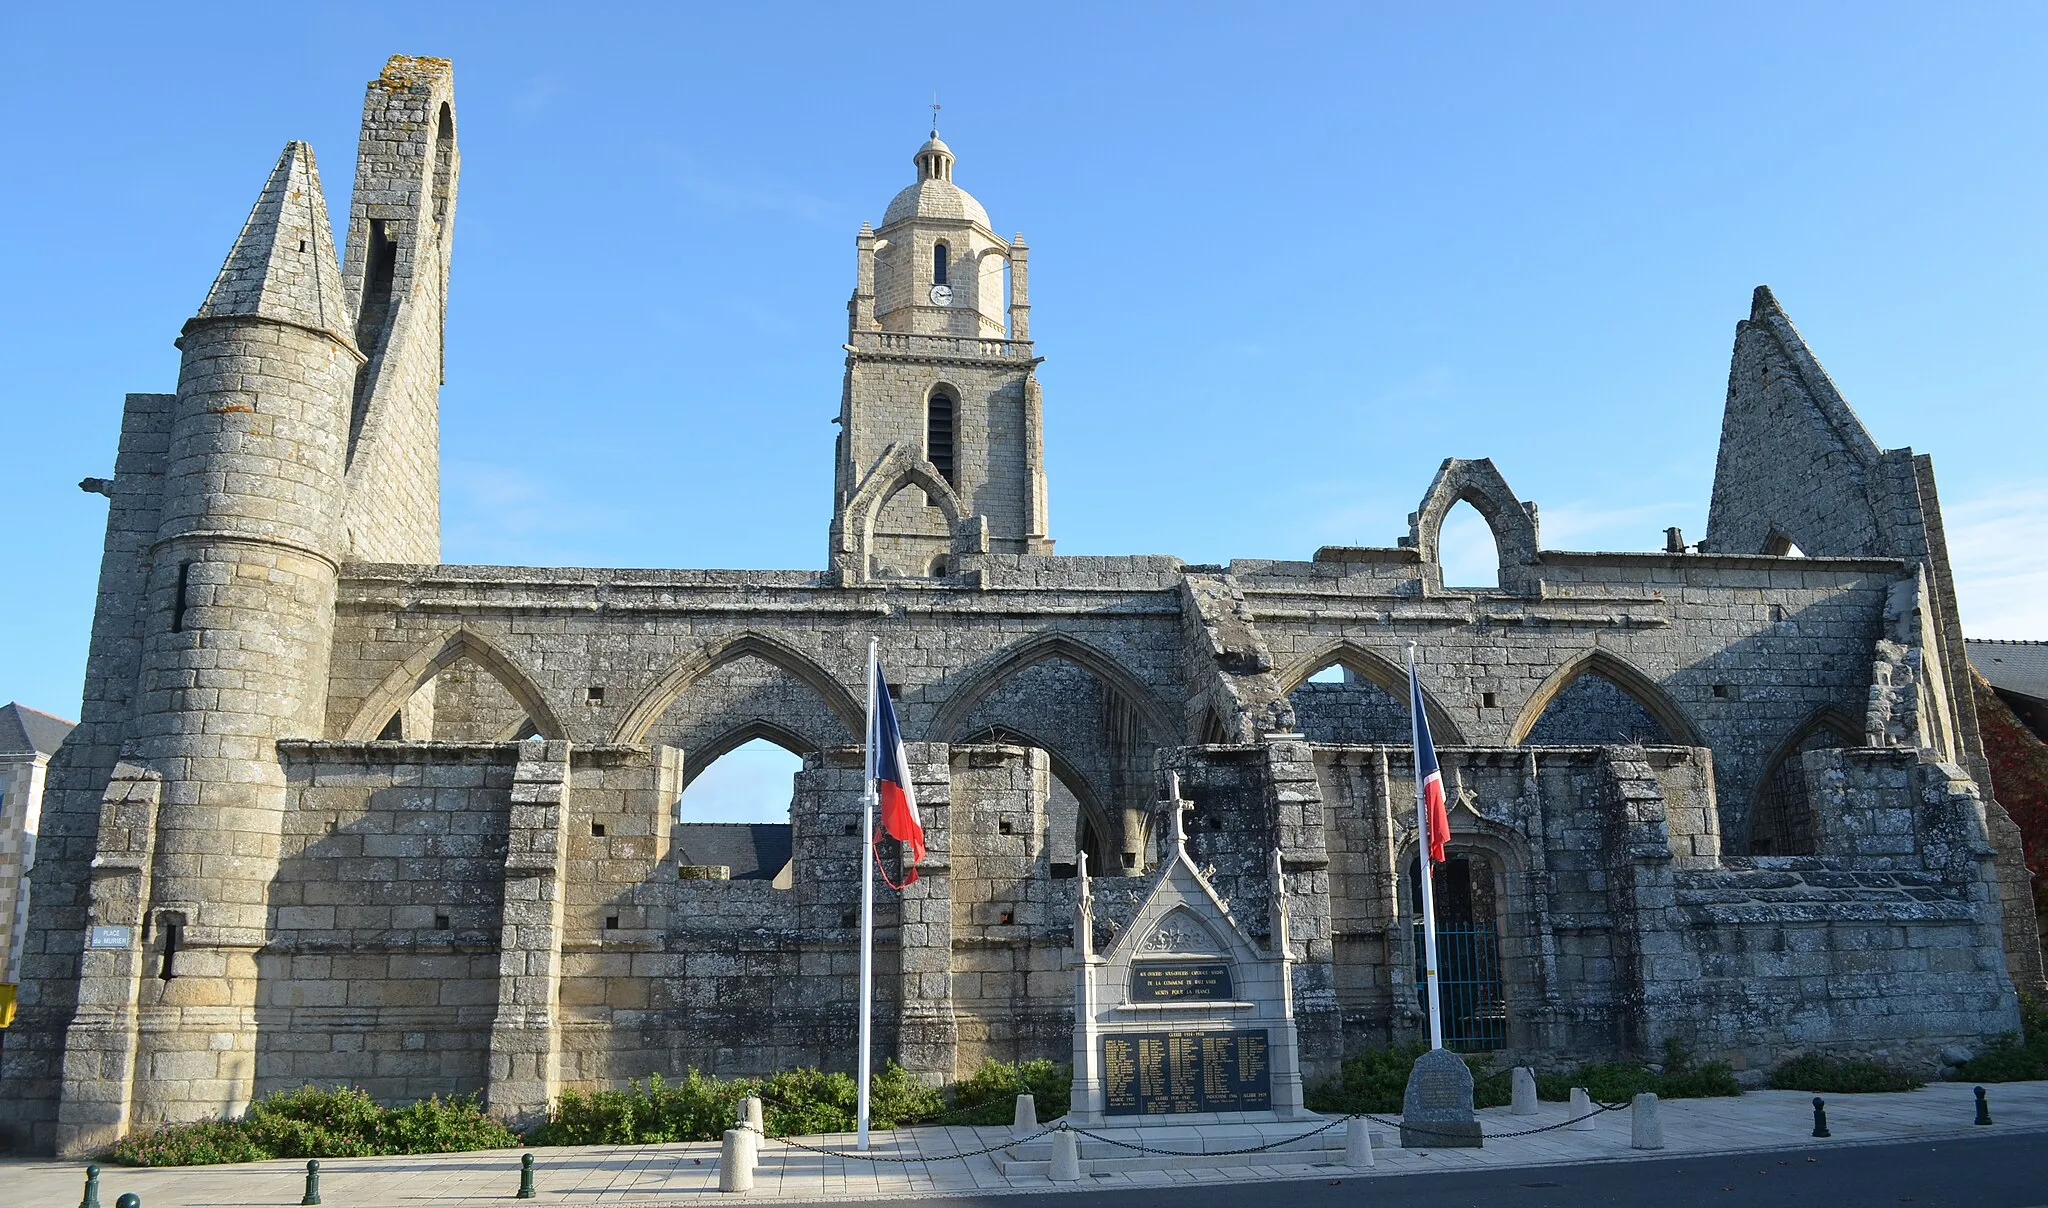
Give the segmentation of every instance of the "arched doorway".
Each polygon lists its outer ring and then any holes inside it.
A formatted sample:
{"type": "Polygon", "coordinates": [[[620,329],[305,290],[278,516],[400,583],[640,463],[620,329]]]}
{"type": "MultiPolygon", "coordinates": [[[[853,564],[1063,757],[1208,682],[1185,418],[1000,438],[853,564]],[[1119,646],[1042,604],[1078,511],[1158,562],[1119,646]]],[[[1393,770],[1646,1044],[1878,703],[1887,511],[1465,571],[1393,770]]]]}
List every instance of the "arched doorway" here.
{"type": "MultiPolygon", "coordinates": [[[[1432,883],[1438,942],[1437,968],[1444,1046],[1462,1052],[1500,1050],[1508,1045],[1508,1009],[1501,953],[1499,879],[1492,856],[1484,852],[1451,848],[1444,862],[1435,866],[1432,883]]],[[[1407,875],[1409,916],[1412,921],[1413,973],[1418,1009],[1427,1012],[1427,988],[1423,957],[1425,951],[1419,857],[1409,861],[1407,875]]]]}

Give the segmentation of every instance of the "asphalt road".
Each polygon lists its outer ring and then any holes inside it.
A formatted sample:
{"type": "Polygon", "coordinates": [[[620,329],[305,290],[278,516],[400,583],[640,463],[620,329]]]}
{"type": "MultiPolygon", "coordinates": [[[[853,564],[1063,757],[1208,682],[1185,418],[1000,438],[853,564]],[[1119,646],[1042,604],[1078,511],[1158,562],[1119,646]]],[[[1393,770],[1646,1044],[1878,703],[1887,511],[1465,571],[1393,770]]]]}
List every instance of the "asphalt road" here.
{"type": "Polygon", "coordinates": [[[1929,1142],[1684,1157],[1642,1161],[1367,1178],[1342,1178],[1074,1193],[1058,1196],[977,1195],[915,1200],[919,1208],[1059,1206],[1077,1208],[1362,1208],[1463,1208],[1650,1206],[1665,1208],[1777,1206],[1883,1206],[1909,1204],[1917,1208],[2034,1208],[2048,1204],[2048,1133],[2031,1132],[1929,1142]]]}

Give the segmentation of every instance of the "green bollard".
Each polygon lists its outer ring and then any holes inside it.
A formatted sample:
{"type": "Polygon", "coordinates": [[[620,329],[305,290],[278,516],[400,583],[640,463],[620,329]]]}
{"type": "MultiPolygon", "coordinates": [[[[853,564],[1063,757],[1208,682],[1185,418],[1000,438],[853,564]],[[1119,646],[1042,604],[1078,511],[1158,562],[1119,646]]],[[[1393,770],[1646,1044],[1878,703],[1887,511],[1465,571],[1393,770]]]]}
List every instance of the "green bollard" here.
{"type": "Polygon", "coordinates": [[[1993,1124],[1988,1107],[1988,1102],[1985,1088],[1979,1086],[1974,1088],[1974,1095],[1976,1103],[1976,1113],[1974,1124],[1980,1126],[1988,1126],[1993,1124]]]}
{"type": "Polygon", "coordinates": [[[317,1160],[308,1160],[304,1194],[300,1202],[302,1206],[322,1205],[319,1180],[319,1164],[317,1160]]]}
{"type": "Polygon", "coordinates": [[[86,1169],[86,1179],[82,1198],[79,1208],[102,1208],[99,1196],[99,1186],[100,1168],[96,1165],[89,1165],[86,1169]]]}
{"type": "Polygon", "coordinates": [[[1826,1117],[1824,1100],[1819,1097],[1813,1097],[1812,1102],[1814,1121],[1812,1136],[1818,1138],[1826,1138],[1831,1136],[1826,1117]]]}
{"type": "Polygon", "coordinates": [[[116,1208],[142,1208],[142,1201],[137,1193],[123,1193],[116,1201],[116,1208]]]}
{"type": "Polygon", "coordinates": [[[515,1198],[522,1199],[538,1198],[534,1182],[534,1156],[530,1153],[522,1155],[521,1168],[521,1182],[515,1198]]]}

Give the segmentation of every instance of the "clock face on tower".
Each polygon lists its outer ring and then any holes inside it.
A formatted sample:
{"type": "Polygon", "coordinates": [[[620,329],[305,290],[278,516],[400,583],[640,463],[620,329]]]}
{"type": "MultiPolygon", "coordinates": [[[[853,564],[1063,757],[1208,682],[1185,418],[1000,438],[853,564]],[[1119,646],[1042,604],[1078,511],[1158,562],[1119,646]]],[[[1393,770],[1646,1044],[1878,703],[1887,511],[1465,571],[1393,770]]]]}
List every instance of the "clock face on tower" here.
{"type": "Polygon", "coordinates": [[[929,291],[929,297],[933,305],[942,306],[950,306],[954,294],[948,284],[934,284],[929,291]]]}

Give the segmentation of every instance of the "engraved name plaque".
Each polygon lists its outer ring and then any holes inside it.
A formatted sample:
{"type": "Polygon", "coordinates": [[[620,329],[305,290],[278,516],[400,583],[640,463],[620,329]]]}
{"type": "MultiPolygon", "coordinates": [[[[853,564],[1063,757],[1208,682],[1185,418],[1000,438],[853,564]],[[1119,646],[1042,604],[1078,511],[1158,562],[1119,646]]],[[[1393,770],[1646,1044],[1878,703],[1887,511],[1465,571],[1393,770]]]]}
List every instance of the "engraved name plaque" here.
{"type": "Polygon", "coordinates": [[[1115,1034],[1102,1038],[1102,1062],[1106,1116],[1146,1115],[1150,1116],[1209,1112],[1262,1111],[1271,1110],[1271,1076],[1266,1029],[1246,1030],[1168,1031],[1115,1034]]]}
{"type": "Polygon", "coordinates": [[[1217,962],[1145,961],[1132,963],[1129,1002],[1195,1002],[1229,1000],[1234,996],[1229,964],[1217,962]]]}

